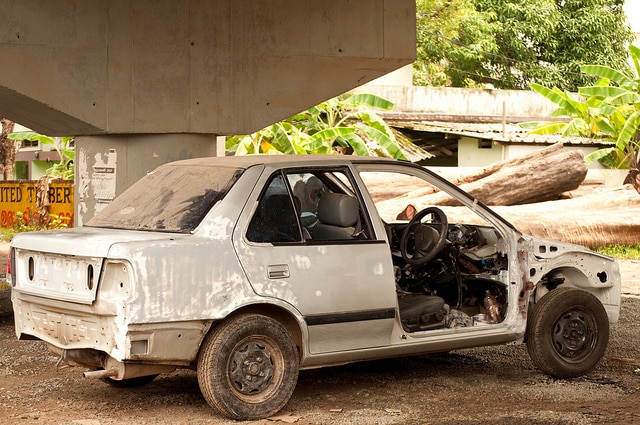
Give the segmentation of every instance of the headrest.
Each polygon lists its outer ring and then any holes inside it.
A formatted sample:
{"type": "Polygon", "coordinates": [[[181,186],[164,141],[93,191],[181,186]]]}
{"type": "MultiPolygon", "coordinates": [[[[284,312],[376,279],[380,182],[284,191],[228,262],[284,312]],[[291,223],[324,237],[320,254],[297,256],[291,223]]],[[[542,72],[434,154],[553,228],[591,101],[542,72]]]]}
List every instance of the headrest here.
{"type": "Polygon", "coordinates": [[[319,201],[318,208],[318,219],[323,223],[336,226],[345,227],[351,227],[356,225],[359,212],[357,199],[353,196],[331,192],[327,192],[322,195],[319,201]]]}

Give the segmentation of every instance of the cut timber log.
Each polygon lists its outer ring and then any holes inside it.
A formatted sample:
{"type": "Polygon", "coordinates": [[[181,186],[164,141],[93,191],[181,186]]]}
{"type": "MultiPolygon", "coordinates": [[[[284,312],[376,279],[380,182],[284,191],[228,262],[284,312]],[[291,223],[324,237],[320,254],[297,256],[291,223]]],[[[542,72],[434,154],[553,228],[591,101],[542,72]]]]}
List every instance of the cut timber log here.
{"type": "Polygon", "coordinates": [[[561,143],[557,143],[542,149],[533,151],[529,153],[507,160],[496,162],[480,170],[463,176],[456,179],[451,180],[455,185],[459,186],[463,184],[474,182],[490,175],[505,167],[519,167],[527,164],[531,162],[537,162],[556,154],[565,148],[561,143]]]}
{"type": "MultiPolygon", "coordinates": [[[[582,152],[563,149],[562,145],[554,145],[550,148],[544,149],[525,156],[498,163],[472,175],[464,176],[454,182],[462,189],[487,205],[515,205],[533,203],[558,199],[562,193],[577,189],[586,176],[587,168],[582,152]]],[[[456,205],[455,200],[443,193],[433,193],[420,198],[419,203],[434,205],[456,205]]]]}

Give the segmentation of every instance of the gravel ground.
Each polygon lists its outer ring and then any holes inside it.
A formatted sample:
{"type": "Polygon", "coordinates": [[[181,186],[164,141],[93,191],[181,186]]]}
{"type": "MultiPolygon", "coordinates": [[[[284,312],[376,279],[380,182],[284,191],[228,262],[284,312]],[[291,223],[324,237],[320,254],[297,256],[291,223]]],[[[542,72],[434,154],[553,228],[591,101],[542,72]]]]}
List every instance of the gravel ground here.
{"type": "MultiPolygon", "coordinates": [[[[580,378],[563,380],[550,378],[534,368],[523,345],[498,346],[440,354],[358,363],[339,367],[302,371],[292,399],[279,417],[247,424],[292,423],[307,425],[318,424],[510,424],[640,424],[640,261],[622,261],[624,294],[620,321],[612,327],[608,350],[603,360],[591,374],[580,378]]],[[[36,341],[18,341],[15,336],[12,317],[0,316],[0,423],[96,425],[119,424],[224,424],[237,423],[219,417],[209,408],[199,392],[195,372],[186,370],[163,376],[144,387],[124,389],[110,386],[100,381],[83,379],[80,368],[55,369],[57,358],[51,354],[43,343],[36,341]]]]}
{"type": "MultiPolygon", "coordinates": [[[[339,367],[302,371],[295,393],[280,418],[249,423],[293,422],[299,424],[594,424],[625,424],[640,423],[640,412],[637,405],[640,398],[640,347],[637,343],[640,332],[640,298],[624,296],[621,320],[612,329],[608,351],[603,361],[587,376],[575,379],[553,379],[535,370],[523,345],[492,347],[432,355],[359,363],[339,367]]],[[[0,326],[0,423],[101,425],[106,424],[222,424],[236,423],[218,417],[208,407],[200,394],[194,371],[182,371],[161,377],[144,387],[127,389],[115,388],[101,382],[81,378],[81,369],[71,368],[55,371],[56,358],[38,341],[16,341],[11,318],[4,318],[0,326]]]]}
{"type": "MultiPolygon", "coordinates": [[[[280,418],[246,423],[347,424],[581,424],[640,424],[640,343],[640,298],[624,296],[620,322],[613,326],[606,356],[593,372],[582,378],[563,380],[550,378],[533,367],[523,345],[514,345],[457,351],[449,353],[358,363],[339,367],[302,371],[295,393],[280,418]]],[[[40,341],[16,341],[11,317],[4,316],[0,324],[0,423],[104,425],[111,424],[221,424],[236,423],[215,415],[199,393],[195,372],[185,370],[161,377],[144,387],[125,389],[112,387],[100,381],[83,379],[79,368],[55,369],[56,359],[40,341]]]]}

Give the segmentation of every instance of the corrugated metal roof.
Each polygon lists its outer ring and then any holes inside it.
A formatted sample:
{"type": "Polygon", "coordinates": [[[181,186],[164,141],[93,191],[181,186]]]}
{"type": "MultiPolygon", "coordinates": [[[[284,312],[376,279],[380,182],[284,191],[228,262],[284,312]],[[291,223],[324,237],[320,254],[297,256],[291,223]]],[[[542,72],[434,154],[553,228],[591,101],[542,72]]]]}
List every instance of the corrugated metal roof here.
{"type": "Polygon", "coordinates": [[[575,137],[563,137],[559,135],[543,135],[531,134],[525,129],[517,125],[511,124],[471,123],[452,122],[388,120],[387,123],[393,127],[410,129],[416,131],[435,133],[441,133],[482,139],[486,139],[503,144],[534,144],[545,145],[559,143],[566,145],[574,145],[598,147],[609,146],[611,142],[608,143],[599,139],[595,139],[575,137]]]}

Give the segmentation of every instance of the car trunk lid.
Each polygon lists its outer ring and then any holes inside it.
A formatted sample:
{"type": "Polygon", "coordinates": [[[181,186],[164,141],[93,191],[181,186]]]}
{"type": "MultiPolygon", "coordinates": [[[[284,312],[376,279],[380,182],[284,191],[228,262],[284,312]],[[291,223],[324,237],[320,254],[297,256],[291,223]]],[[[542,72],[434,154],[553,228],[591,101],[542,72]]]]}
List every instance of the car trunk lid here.
{"type": "Polygon", "coordinates": [[[116,244],[153,240],[183,235],[166,234],[154,232],[111,230],[84,227],[78,229],[58,231],[33,232],[16,235],[11,245],[12,251],[12,272],[11,280],[14,291],[45,298],[84,304],[92,304],[96,298],[98,282],[105,258],[109,257],[109,251],[116,244]]]}

